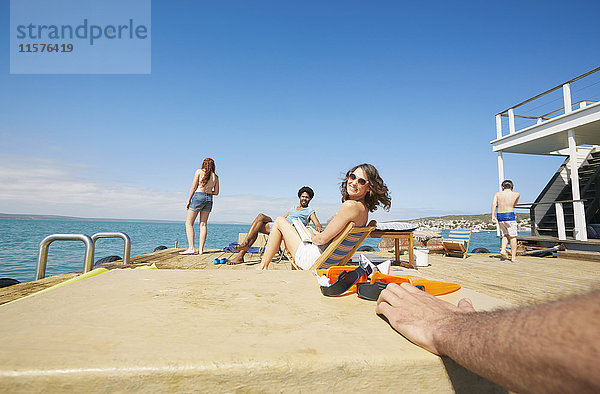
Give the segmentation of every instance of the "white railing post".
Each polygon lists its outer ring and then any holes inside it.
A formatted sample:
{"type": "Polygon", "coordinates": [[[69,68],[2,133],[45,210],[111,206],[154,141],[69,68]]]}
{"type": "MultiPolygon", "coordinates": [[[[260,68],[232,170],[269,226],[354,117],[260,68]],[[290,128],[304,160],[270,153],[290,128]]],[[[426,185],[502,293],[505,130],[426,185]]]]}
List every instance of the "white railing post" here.
{"type": "Polygon", "coordinates": [[[571,181],[572,199],[574,200],[573,204],[574,222],[574,239],[582,241],[587,241],[587,236],[585,212],[584,203],[581,201],[577,158],[577,147],[575,139],[575,133],[573,129],[569,129],[568,134],[569,160],[570,177],[571,181]]]}
{"type": "MultiPolygon", "coordinates": [[[[498,165],[499,191],[502,191],[502,183],[504,180],[504,171],[503,160],[503,156],[502,152],[498,152],[498,165]]],[[[500,237],[501,235],[500,228],[498,224],[497,223],[496,228],[497,236],[500,237]]]]}
{"type": "Polygon", "coordinates": [[[497,115],[496,116],[496,125],[497,137],[499,140],[502,136],[502,126],[501,115],[499,114],[497,115]]]}
{"type": "Polygon", "coordinates": [[[562,86],[563,87],[563,91],[564,109],[565,114],[573,112],[572,111],[572,104],[571,99],[570,84],[567,83],[562,86]]]}
{"type": "Polygon", "coordinates": [[[502,152],[498,152],[498,167],[499,191],[502,191],[502,183],[504,180],[504,173],[503,158],[503,154],[502,152]]]}
{"type": "Polygon", "coordinates": [[[515,126],[514,111],[512,108],[508,110],[509,124],[509,133],[511,134],[515,133],[515,126]]]}
{"type": "Polygon", "coordinates": [[[556,218],[558,233],[558,239],[563,241],[566,240],[566,230],[565,226],[564,213],[562,203],[556,201],[555,206],[556,218]]]}

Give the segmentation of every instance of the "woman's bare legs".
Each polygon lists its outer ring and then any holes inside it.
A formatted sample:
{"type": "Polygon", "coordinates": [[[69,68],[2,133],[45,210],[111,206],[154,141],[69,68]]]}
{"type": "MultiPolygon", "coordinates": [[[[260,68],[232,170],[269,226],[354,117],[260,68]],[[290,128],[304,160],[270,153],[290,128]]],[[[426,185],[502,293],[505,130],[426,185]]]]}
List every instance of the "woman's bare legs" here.
{"type": "Polygon", "coordinates": [[[294,255],[301,241],[300,237],[294,227],[283,217],[278,217],[271,228],[268,241],[258,269],[267,269],[271,261],[279,249],[282,240],[284,241],[287,249],[294,255]]]}
{"type": "Polygon", "coordinates": [[[210,212],[211,211],[201,211],[200,214],[199,225],[200,229],[199,236],[199,254],[202,254],[207,235],[207,222],[210,212]]]}
{"type": "Polygon", "coordinates": [[[195,254],[196,252],[194,245],[194,240],[195,236],[193,224],[198,214],[199,213],[188,208],[187,215],[185,225],[186,229],[186,233],[188,242],[188,249],[179,254],[195,254]]]}

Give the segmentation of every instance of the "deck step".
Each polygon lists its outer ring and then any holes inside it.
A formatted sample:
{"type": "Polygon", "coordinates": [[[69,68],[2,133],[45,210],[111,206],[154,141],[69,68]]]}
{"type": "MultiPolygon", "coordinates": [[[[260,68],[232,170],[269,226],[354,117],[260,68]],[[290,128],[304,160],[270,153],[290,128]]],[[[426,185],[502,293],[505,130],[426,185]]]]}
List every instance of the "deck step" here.
{"type": "Polygon", "coordinates": [[[581,251],[573,250],[568,250],[564,251],[557,251],[557,257],[572,260],[596,261],[600,262],[600,253],[596,252],[581,251]]]}

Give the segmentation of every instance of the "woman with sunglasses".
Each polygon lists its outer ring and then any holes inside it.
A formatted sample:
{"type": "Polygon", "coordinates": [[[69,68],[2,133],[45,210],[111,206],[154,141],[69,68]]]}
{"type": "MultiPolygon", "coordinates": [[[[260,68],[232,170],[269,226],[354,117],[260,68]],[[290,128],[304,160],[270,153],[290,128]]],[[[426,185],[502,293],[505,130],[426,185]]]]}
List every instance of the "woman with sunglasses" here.
{"type": "Polygon", "coordinates": [[[381,178],[376,168],[370,164],[365,163],[356,166],[349,170],[341,184],[342,204],[338,212],[329,223],[323,232],[318,232],[309,227],[312,235],[311,239],[312,243],[302,242],[295,228],[286,220],[282,217],[278,217],[274,223],[258,269],[267,269],[271,261],[278,250],[282,240],[284,241],[288,251],[294,255],[295,263],[303,269],[308,269],[316,260],[325,249],[328,243],[343,230],[348,223],[353,222],[358,228],[367,225],[369,212],[375,211],[380,204],[385,210],[389,210],[391,203],[387,187],[381,178]]]}

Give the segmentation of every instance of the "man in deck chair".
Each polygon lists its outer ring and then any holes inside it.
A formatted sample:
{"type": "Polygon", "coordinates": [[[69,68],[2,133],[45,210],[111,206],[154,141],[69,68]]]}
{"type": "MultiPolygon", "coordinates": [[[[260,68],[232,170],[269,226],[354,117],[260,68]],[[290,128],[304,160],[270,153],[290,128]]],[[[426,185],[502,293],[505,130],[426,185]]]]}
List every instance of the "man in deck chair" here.
{"type": "MultiPolygon", "coordinates": [[[[299,205],[290,209],[284,217],[291,223],[293,218],[298,218],[304,225],[308,225],[311,220],[317,231],[322,232],[323,229],[316,215],[315,210],[309,208],[309,204],[314,196],[314,192],[309,186],[304,186],[298,190],[299,205]]],[[[232,265],[239,264],[244,262],[244,256],[257,238],[259,233],[269,234],[273,220],[272,218],[264,214],[260,213],[254,220],[244,241],[234,248],[240,252],[226,263],[232,265]]]]}
{"type": "Polygon", "coordinates": [[[506,249],[509,242],[510,242],[512,262],[516,262],[517,242],[517,224],[514,209],[519,200],[520,194],[513,191],[513,182],[509,180],[502,181],[502,191],[495,193],[492,204],[491,213],[493,223],[498,224],[502,232],[501,252],[501,257],[507,259],[506,249]]]}

